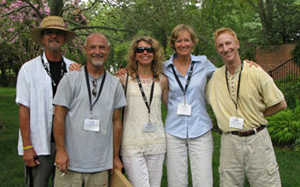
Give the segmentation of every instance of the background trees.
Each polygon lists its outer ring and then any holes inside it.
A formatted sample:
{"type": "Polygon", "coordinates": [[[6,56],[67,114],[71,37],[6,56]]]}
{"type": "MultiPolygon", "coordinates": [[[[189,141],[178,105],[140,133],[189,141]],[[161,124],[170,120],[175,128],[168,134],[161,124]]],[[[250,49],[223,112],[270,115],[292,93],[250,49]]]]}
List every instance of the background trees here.
{"type": "MultiPolygon", "coordinates": [[[[107,68],[113,70],[126,65],[126,59],[127,49],[133,37],[143,34],[150,35],[159,40],[165,51],[166,58],[174,52],[168,46],[168,38],[173,28],[178,24],[183,23],[193,25],[200,40],[194,51],[195,54],[205,54],[217,65],[221,64],[213,46],[213,32],[220,27],[232,27],[237,33],[242,45],[241,51],[242,58],[250,58],[255,60],[254,55],[254,50],[257,45],[267,45],[298,41],[300,36],[300,0],[178,0],[84,0],[21,0],[16,0],[12,1],[0,0],[0,45],[5,47],[0,47],[1,59],[1,68],[3,63],[14,64],[18,67],[41,52],[41,48],[32,42],[30,36],[31,29],[37,27],[44,16],[50,15],[59,15],[64,17],[68,24],[69,28],[76,32],[78,36],[71,44],[65,46],[65,55],[78,62],[85,62],[85,58],[82,52],[82,44],[85,37],[84,36],[92,32],[102,32],[108,37],[111,43],[111,51],[107,65],[107,68]]],[[[12,68],[15,76],[19,68],[12,68]]]]}

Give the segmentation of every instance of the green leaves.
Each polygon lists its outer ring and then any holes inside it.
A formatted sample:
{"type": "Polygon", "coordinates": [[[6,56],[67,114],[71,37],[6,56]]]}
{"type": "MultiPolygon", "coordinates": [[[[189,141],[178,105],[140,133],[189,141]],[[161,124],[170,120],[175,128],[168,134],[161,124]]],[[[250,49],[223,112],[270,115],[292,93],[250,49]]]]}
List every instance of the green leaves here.
{"type": "Polygon", "coordinates": [[[268,127],[269,132],[271,137],[273,141],[275,141],[280,144],[294,144],[295,148],[300,150],[300,138],[300,108],[299,101],[295,109],[287,109],[267,118],[269,122],[268,127]]]}

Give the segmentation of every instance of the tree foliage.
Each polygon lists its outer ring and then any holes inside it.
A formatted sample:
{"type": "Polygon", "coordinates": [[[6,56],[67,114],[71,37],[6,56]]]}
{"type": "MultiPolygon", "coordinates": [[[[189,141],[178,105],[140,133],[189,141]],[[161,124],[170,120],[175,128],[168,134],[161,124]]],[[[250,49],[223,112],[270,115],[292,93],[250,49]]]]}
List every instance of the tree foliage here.
{"type": "Polygon", "coordinates": [[[299,36],[300,28],[300,0],[246,0],[258,13],[261,22],[262,28],[261,40],[263,44],[279,44],[299,40],[300,34],[299,36]]]}
{"type": "MultiPolygon", "coordinates": [[[[193,26],[200,40],[193,53],[197,55],[204,54],[216,64],[221,65],[222,63],[215,51],[213,38],[213,34],[216,29],[222,27],[231,27],[236,31],[241,42],[241,47],[240,51],[242,58],[254,59],[255,49],[257,45],[266,44],[277,44],[299,40],[300,30],[300,21],[299,0],[206,0],[92,0],[87,0],[83,1],[77,0],[18,0],[12,1],[0,0],[1,7],[0,8],[0,43],[5,43],[11,47],[10,54],[4,53],[8,56],[16,56],[19,65],[21,65],[41,52],[41,48],[32,42],[30,36],[30,31],[34,28],[38,27],[42,18],[48,15],[58,15],[63,17],[66,21],[70,29],[76,32],[78,37],[71,43],[64,48],[66,56],[78,62],[84,62],[85,58],[82,51],[82,45],[86,35],[92,32],[101,32],[107,36],[111,44],[111,50],[107,64],[107,68],[116,69],[126,65],[126,54],[131,41],[136,35],[149,35],[157,39],[161,44],[167,57],[174,52],[168,45],[168,41],[172,30],[178,24],[188,24],[193,26]]],[[[4,52],[1,48],[0,52],[4,52]]]]}

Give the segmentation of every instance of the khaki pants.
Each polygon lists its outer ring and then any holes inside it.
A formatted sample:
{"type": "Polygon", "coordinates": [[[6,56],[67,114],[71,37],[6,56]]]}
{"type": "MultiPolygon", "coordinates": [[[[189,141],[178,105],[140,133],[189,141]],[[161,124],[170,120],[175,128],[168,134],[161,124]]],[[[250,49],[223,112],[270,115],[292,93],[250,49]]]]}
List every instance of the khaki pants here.
{"type": "Polygon", "coordinates": [[[64,175],[63,176],[61,171],[57,168],[56,169],[56,173],[54,181],[54,187],[83,187],[81,186],[88,187],[107,187],[108,185],[108,171],[105,171],[93,173],[81,173],[77,172],[69,171],[64,175]]]}
{"type": "Polygon", "coordinates": [[[221,139],[220,168],[219,166],[220,180],[220,187],[243,187],[245,179],[245,175],[246,175],[251,187],[280,187],[281,183],[278,166],[276,160],[275,155],[270,137],[266,128],[256,134],[249,136],[245,137],[241,137],[228,133],[223,133],[221,139]]]}

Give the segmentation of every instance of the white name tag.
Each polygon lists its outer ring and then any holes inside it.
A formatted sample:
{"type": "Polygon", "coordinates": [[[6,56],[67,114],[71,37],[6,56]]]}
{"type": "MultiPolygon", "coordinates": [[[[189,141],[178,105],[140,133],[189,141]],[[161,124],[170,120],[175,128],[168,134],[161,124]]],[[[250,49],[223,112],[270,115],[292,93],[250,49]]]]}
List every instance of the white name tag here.
{"type": "Polygon", "coordinates": [[[86,119],[85,118],[84,124],[84,128],[82,128],[86,131],[99,132],[100,128],[100,120],[86,119]]]}
{"type": "Polygon", "coordinates": [[[240,129],[244,129],[243,128],[244,119],[242,118],[237,117],[233,116],[234,117],[230,117],[229,122],[229,127],[240,129]]]}
{"type": "Polygon", "coordinates": [[[182,104],[184,103],[180,104],[179,103],[177,111],[177,115],[185,115],[189,116],[191,115],[191,111],[192,109],[191,105],[187,104],[182,104]]]}
{"type": "Polygon", "coordinates": [[[147,122],[149,123],[145,123],[143,127],[143,131],[144,133],[155,132],[156,128],[156,123],[154,122],[147,122]]]}

